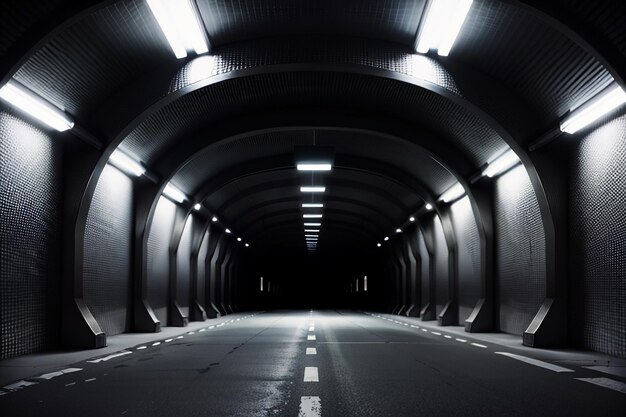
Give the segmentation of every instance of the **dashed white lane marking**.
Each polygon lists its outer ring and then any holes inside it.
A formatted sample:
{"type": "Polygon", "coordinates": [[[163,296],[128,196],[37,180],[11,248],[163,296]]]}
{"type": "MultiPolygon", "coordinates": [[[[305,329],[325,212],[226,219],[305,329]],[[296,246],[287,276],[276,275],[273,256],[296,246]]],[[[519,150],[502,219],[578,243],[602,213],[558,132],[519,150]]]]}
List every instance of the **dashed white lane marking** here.
{"type": "Polygon", "coordinates": [[[613,390],[626,394],[626,385],[625,383],[608,378],[604,377],[599,377],[595,378],[573,378],[580,381],[586,382],[607,388],[613,390]]]}
{"type": "Polygon", "coordinates": [[[114,358],[119,357],[130,354],[132,354],[132,352],[128,351],[124,351],[104,357],[93,360],[86,361],[86,362],[93,363],[105,362],[109,360],[114,358]]]}
{"type": "Polygon", "coordinates": [[[54,372],[43,374],[35,378],[49,380],[51,379],[62,375],[80,371],[82,371],[82,368],[67,368],[62,370],[54,372]]]}
{"type": "Polygon", "coordinates": [[[87,382],[91,382],[97,379],[95,378],[90,378],[83,381],[87,382]]]}
{"type": "Polygon", "coordinates": [[[298,417],[317,417],[321,416],[321,402],[320,397],[314,396],[302,396],[300,406],[298,417]]]}
{"type": "Polygon", "coordinates": [[[441,334],[441,333],[433,331],[431,331],[432,334],[440,336],[441,334]]]}
{"type": "Polygon", "coordinates": [[[574,372],[574,370],[549,363],[535,359],[515,354],[506,352],[495,352],[495,354],[506,356],[532,365],[550,370],[556,372],[574,372]]]}
{"type": "Polygon", "coordinates": [[[319,382],[318,369],[317,367],[305,367],[304,378],[304,382],[319,382]]]}
{"type": "Polygon", "coordinates": [[[483,348],[487,348],[487,346],[482,344],[472,342],[471,345],[475,346],[476,347],[483,348]]]}
{"type": "Polygon", "coordinates": [[[37,382],[25,381],[26,380],[21,380],[16,382],[9,385],[3,387],[3,389],[13,391],[18,390],[22,388],[37,384],[37,382]]]}
{"type": "Polygon", "coordinates": [[[137,347],[137,350],[142,350],[147,348],[147,346],[141,346],[137,347]]]}
{"type": "Polygon", "coordinates": [[[450,339],[453,338],[449,335],[444,335],[444,338],[450,339]]]}
{"type": "Polygon", "coordinates": [[[203,328],[198,331],[200,332],[202,332],[206,331],[206,328],[203,328]]]}
{"type": "Polygon", "coordinates": [[[308,335],[307,338],[307,340],[312,341],[316,340],[316,336],[314,335],[308,335]]]}
{"type": "Polygon", "coordinates": [[[466,343],[467,341],[466,339],[456,338],[455,340],[462,343],[466,343]]]}
{"type": "Polygon", "coordinates": [[[312,327],[309,327],[309,332],[311,332],[315,331],[315,327],[314,326],[310,326],[312,327]]]}
{"type": "Polygon", "coordinates": [[[187,333],[188,335],[192,335],[196,333],[192,331],[187,333]]]}
{"type": "Polygon", "coordinates": [[[161,344],[161,342],[156,342],[151,345],[153,346],[157,346],[161,344]]]}
{"type": "Polygon", "coordinates": [[[420,327],[415,325],[411,325],[410,327],[419,329],[420,327]]]}
{"type": "Polygon", "coordinates": [[[182,339],[185,337],[181,335],[181,336],[176,337],[176,339],[182,339]]]}
{"type": "Polygon", "coordinates": [[[306,348],[306,355],[316,355],[317,353],[316,348],[306,348]]]}
{"type": "Polygon", "coordinates": [[[428,330],[426,329],[422,329],[423,332],[428,332],[428,330]]]}
{"type": "Polygon", "coordinates": [[[163,342],[168,343],[174,340],[175,339],[170,338],[168,339],[167,339],[163,342]]]}
{"type": "Polygon", "coordinates": [[[208,329],[212,329],[216,327],[213,325],[211,326],[209,326],[208,329]]]}
{"type": "Polygon", "coordinates": [[[309,321],[309,326],[312,326],[310,327],[315,326],[315,324],[312,320],[310,323],[309,321]]]}
{"type": "Polygon", "coordinates": [[[71,386],[76,384],[76,382],[73,382],[65,384],[65,387],[71,386]]]}

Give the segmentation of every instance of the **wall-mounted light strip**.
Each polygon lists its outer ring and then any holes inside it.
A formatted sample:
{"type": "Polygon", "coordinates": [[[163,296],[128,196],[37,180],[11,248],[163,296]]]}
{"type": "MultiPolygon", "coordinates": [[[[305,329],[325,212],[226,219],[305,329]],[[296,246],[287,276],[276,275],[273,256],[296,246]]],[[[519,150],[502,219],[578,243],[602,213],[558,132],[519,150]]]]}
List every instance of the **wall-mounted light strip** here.
{"type": "Polygon", "coordinates": [[[447,190],[440,196],[439,200],[445,203],[449,203],[458,199],[464,195],[465,191],[463,187],[460,183],[456,183],[447,190]]]}
{"type": "Polygon", "coordinates": [[[165,187],[163,191],[163,195],[164,195],[170,199],[175,202],[180,203],[184,202],[186,199],[186,195],[179,189],[170,183],[168,183],[165,187]]]}
{"type": "Polygon", "coordinates": [[[452,48],[456,40],[472,4],[473,0],[430,0],[427,7],[426,15],[422,30],[420,32],[416,51],[420,53],[426,53],[431,49],[436,49],[440,56],[447,56],[452,48]]]}
{"type": "Polygon", "coordinates": [[[517,155],[512,150],[508,150],[492,161],[488,163],[488,165],[484,171],[483,170],[483,175],[491,178],[500,174],[506,171],[521,162],[517,155]]]}
{"type": "Polygon", "coordinates": [[[157,21],[169,44],[176,57],[180,59],[187,57],[187,50],[193,50],[198,54],[202,54],[208,52],[208,46],[200,20],[190,0],[147,0],[149,7],[157,21]]]}
{"type": "Polygon", "coordinates": [[[611,86],[571,113],[560,125],[560,131],[572,134],[586,127],[626,102],[626,92],[617,84],[611,86]]]}
{"type": "Polygon", "coordinates": [[[143,175],[146,171],[142,164],[136,161],[129,156],[119,150],[115,150],[109,158],[108,163],[109,163],[124,172],[131,175],[138,176],[143,175]]]}
{"type": "Polygon", "coordinates": [[[308,226],[317,227],[321,226],[321,223],[314,223],[306,222],[305,221],[304,226],[308,226]]]}
{"type": "Polygon", "coordinates": [[[324,216],[321,214],[303,214],[303,218],[321,218],[324,216]]]}
{"type": "Polygon", "coordinates": [[[61,110],[15,81],[10,81],[0,88],[0,97],[8,103],[26,113],[58,131],[65,131],[74,127],[74,122],[61,110]]]}
{"type": "Polygon", "coordinates": [[[297,170],[300,171],[331,171],[332,167],[331,164],[327,163],[298,163],[297,166],[297,170]]]}
{"type": "Polygon", "coordinates": [[[324,206],[324,204],[320,203],[303,203],[302,206],[302,208],[323,208],[324,206]]]}
{"type": "Polygon", "coordinates": [[[324,193],[326,189],[324,186],[302,186],[304,187],[300,187],[300,191],[304,193],[324,193]]]}

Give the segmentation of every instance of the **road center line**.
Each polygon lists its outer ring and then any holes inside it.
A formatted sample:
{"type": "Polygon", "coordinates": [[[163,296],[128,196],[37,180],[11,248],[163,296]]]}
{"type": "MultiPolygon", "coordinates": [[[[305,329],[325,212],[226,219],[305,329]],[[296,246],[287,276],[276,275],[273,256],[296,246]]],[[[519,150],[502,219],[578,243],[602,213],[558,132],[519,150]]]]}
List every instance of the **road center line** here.
{"type": "Polygon", "coordinates": [[[318,369],[317,367],[305,367],[304,378],[304,382],[319,382],[318,369]]]}
{"type": "Polygon", "coordinates": [[[531,358],[511,353],[505,352],[495,352],[496,354],[505,356],[536,366],[550,370],[556,372],[574,372],[574,370],[566,368],[546,362],[531,358]]]}
{"type": "Polygon", "coordinates": [[[320,397],[314,396],[302,396],[300,406],[298,417],[317,417],[321,416],[321,402],[320,397]]]}
{"type": "Polygon", "coordinates": [[[306,348],[306,355],[316,355],[317,353],[316,348],[306,348]]]}

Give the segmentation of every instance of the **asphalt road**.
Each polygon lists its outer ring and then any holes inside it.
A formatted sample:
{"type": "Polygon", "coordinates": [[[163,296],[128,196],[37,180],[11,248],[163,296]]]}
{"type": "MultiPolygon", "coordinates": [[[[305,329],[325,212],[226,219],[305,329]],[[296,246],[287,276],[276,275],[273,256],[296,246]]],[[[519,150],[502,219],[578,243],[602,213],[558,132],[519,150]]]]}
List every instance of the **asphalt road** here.
{"type": "Polygon", "coordinates": [[[254,416],[497,416],[624,416],[626,408],[626,393],[620,392],[619,378],[607,379],[618,384],[611,389],[579,378],[593,378],[606,386],[606,376],[581,367],[528,360],[528,355],[521,357],[505,356],[516,351],[506,347],[448,334],[443,329],[430,329],[356,312],[301,311],[264,313],[235,320],[219,327],[204,328],[189,335],[182,330],[179,337],[136,346],[118,353],[73,364],[57,373],[27,379],[3,391],[0,397],[0,415],[8,416],[254,416]]]}

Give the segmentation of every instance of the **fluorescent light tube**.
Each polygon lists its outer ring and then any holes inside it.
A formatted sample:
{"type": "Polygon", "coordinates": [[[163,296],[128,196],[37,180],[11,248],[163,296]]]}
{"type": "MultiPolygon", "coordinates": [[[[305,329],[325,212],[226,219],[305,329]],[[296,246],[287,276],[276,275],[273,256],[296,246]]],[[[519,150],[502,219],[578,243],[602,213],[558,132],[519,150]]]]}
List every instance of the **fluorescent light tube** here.
{"type": "Polygon", "coordinates": [[[317,227],[321,226],[321,223],[304,223],[304,226],[312,226],[317,227]]]}
{"type": "Polygon", "coordinates": [[[116,149],[111,155],[108,162],[119,169],[128,174],[139,176],[143,175],[145,173],[145,169],[142,164],[136,161],[124,153],[116,149]]]}
{"type": "Polygon", "coordinates": [[[615,85],[608,88],[574,111],[560,124],[560,131],[572,134],[589,125],[626,102],[626,93],[619,85],[615,85]]]}
{"type": "Polygon", "coordinates": [[[302,192],[319,193],[317,192],[321,193],[325,192],[325,187],[323,186],[302,186],[304,187],[300,187],[300,191],[302,192]]]}
{"type": "Polygon", "coordinates": [[[300,171],[330,171],[332,168],[331,164],[325,163],[301,163],[297,164],[297,170],[300,171]]]}
{"type": "Polygon", "coordinates": [[[309,234],[305,234],[305,237],[316,237],[317,239],[318,235],[309,234]]]}
{"type": "Polygon", "coordinates": [[[200,203],[196,203],[193,208],[195,209],[193,210],[199,211],[202,207],[200,203]]]}
{"type": "Polygon", "coordinates": [[[186,200],[186,195],[180,190],[176,187],[170,183],[168,183],[165,187],[163,191],[163,194],[170,199],[178,203],[181,203],[186,200]]]}
{"type": "Polygon", "coordinates": [[[303,214],[303,218],[322,218],[323,215],[321,214],[303,214]]]}
{"type": "Polygon", "coordinates": [[[149,6],[176,57],[180,59],[187,57],[187,50],[193,50],[198,54],[202,54],[208,52],[208,45],[205,37],[203,28],[193,6],[189,0],[146,0],[149,6]]]}
{"type": "Polygon", "coordinates": [[[324,204],[320,203],[313,203],[309,204],[305,203],[301,205],[303,206],[301,207],[306,208],[321,208],[325,205],[324,204]]]}
{"type": "Polygon", "coordinates": [[[321,231],[318,229],[304,229],[305,232],[318,233],[321,231]]]}
{"type": "Polygon", "coordinates": [[[483,171],[483,175],[491,178],[501,173],[502,173],[521,162],[517,155],[512,150],[508,150],[495,159],[491,162],[489,162],[487,168],[483,171]]]}
{"type": "Polygon", "coordinates": [[[452,202],[453,201],[459,198],[465,194],[465,191],[463,187],[460,183],[456,183],[456,184],[452,186],[447,190],[440,196],[440,200],[446,203],[452,202]]]}
{"type": "Polygon", "coordinates": [[[65,131],[74,127],[74,123],[64,112],[15,81],[8,81],[0,90],[0,97],[15,107],[35,118],[58,131],[65,131]]]}
{"type": "Polygon", "coordinates": [[[430,0],[422,30],[420,32],[418,44],[416,48],[417,52],[422,53],[426,53],[431,49],[436,49],[440,56],[447,56],[452,48],[473,2],[472,0],[430,0]]]}

